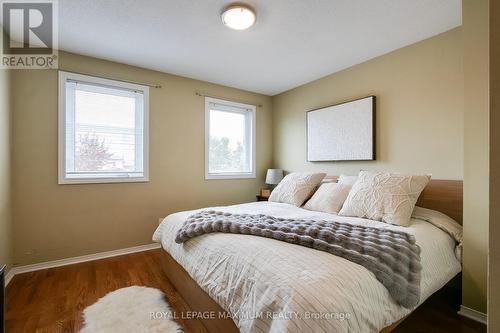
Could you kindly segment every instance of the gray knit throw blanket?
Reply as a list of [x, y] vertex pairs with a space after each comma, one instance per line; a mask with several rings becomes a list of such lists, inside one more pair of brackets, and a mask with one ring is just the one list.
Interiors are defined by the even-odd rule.
[[239, 214], [234, 214], [211, 210], [205, 210], [189, 216], [177, 234], [175, 241], [181, 243], [200, 235], [216, 232], [253, 235], [270, 238], [327, 252], [363, 266], [374, 274], [377, 279], [386, 287], [392, 297], [397, 303], [406, 308], [413, 308], [418, 304], [420, 297], [420, 277], [421, 273], [420, 250], [413, 235], [397, 231], [367, 227], [332, 221], [318, 220], [285, 219], [265, 215]]

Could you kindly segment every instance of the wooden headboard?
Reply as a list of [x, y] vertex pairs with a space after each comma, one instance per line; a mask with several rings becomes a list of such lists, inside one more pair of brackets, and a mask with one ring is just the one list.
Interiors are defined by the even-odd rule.
[[[417, 206], [418, 206], [439, 211], [445, 214], [462, 224], [463, 218], [463, 181], [459, 180], [431, 180], [424, 190], [421, 194], [417, 202]], [[326, 179], [337, 180], [339, 176], [327, 176]]]
[[431, 180], [424, 190], [421, 194], [417, 202], [418, 206], [439, 211], [447, 215], [462, 224], [463, 218], [463, 181], [459, 180]]

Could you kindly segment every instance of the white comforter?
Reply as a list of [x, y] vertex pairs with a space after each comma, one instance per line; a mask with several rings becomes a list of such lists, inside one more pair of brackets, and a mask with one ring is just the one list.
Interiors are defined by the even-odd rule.
[[[161, 243], [163, 247], [218, 304], [232, 314], [235, 322], [242, 333], [259, 332], [281, 333], [288, 332], [377, 332], [411, 312], [395, 303], [384, 286], [364, 267], [328, 253], [271, 239], [247, 235], [215, 233], [200, 236], [181, 244], [174, 243], [176, 233], [186, 218], [195, 211], [186, 211], [167, 216], [154, 233], [153, 240]], [[462, 269], [454, 254], [455, 241], [445, 232], [424, 221], [413, 219], [410, 227], [399, 227], [365, 219], [341, 217], [325, 213], [309, 211], [286, 204], [267, 202], [256, 202], [247, 204], [210, 208], [226, 212], [264, 214], [280, 217], [310, 219], [325, 219], [404, 231], [415, 235], [417, 243], [421, 248], [422, 277], [421, 282], [421, 302], [443, 286]]]

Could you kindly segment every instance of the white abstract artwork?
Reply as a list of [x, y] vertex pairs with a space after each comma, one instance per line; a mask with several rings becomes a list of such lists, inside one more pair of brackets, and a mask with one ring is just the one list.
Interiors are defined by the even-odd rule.
[[307, 112], [306, 116], [307, 140], [307, 161], [311, 162], [322, 161], [348, 161], [371, 160], [375, 160], [375, 135], [374, 131], [375, 111], [375, 96], [370, 96], [364, 98], [319, 109]]

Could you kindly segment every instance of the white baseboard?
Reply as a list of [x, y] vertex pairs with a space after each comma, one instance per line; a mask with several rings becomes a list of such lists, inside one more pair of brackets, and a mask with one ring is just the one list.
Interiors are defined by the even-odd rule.
[[146, 251], [161, 248], [160, 243], [153, 243], [144, 245], [121, 249], [87, 255], [75, 257], [40, 263], [16, 267], [12, 267], [7, 274], [5, 280], [5, 286], [9, 283], [15, 275], [39, 270], [63, 266], [79, 263], [97, 260], [112, 257]]
[[487, 314], [478, 311], [467, 307], [463, 305], [461, 305], [459, 310], [458, 313], [460, 315], [476, 321], [484, 324], [487, 325]]

